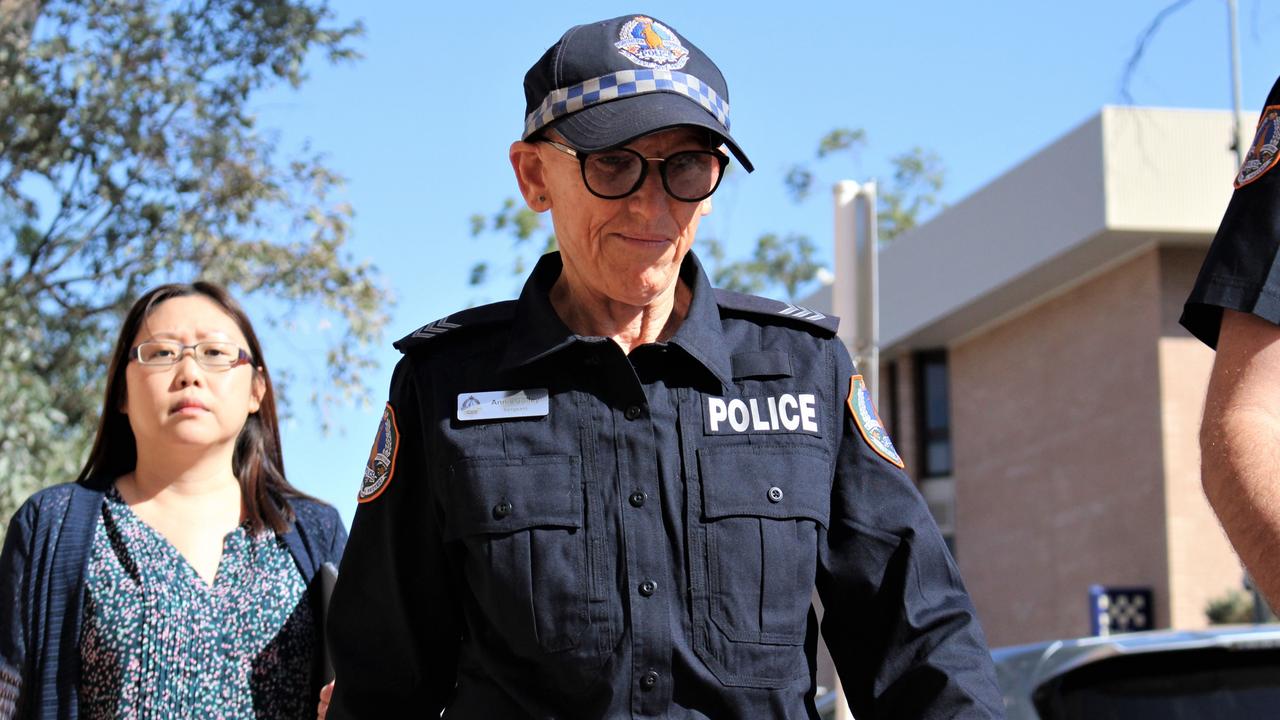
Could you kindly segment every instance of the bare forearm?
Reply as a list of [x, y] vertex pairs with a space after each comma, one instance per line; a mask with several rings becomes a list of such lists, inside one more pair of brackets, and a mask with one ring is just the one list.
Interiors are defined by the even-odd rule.
[[1280, 600], [1280, 565], [1275, 558], [1275, 550], [1280, 547], [1280, 438], [1280, 326], [1255, 316], [1225, 309], [1209, 384], [1200, 436], [1204, 490], [1235, 549], [1274, 608]]
[[1234, 407], [1214, 408], [1211, 399], [1201, 431], [1202, 461], [1202, 479], [1207, 497], [1223, 526], [1233, 546], [1272, 607], [1280, 606], [1280, 565], [1276, 553], [1280, 543], [1280, 419], [1263, 409]]

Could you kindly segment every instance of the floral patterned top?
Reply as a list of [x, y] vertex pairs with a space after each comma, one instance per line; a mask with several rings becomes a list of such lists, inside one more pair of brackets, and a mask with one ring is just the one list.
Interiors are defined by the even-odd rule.
[[318, 698], [311, 696], [311, 672], [317, 645], [313, 618], [302, 576], [288, 550], [271, 529], [252, 535], [245, 523], [224, 537], [223, 554], [212, 586], [206, 583], [170, 542], [134, 514], [114, 488], [107, 492], [89, 560], [81, 642], [80, 708], [85, 718], [313, 718]]

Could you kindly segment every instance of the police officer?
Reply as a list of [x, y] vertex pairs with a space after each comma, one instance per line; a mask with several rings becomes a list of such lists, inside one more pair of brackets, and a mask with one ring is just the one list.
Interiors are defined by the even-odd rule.
[[396, 344], [403, 353], [365, 475], [329, 622], [338, 680], [329, 717], [564, 718], [815, 718], [817, 623], [810, 601], [815, 585], [826, 609], [822, 629], [855, 715], [867, 718], [1002, 718], [992, 667], [973, 608], [935, 524], [909, 479], [836, 332], [836, 320], [804, 307], [713, 289], [690, 247], [731, 154], [749, 171], [752, 165], [729, 132], [729, 93], [719, 69], [686, 38], [650, 16], [626, 16], [572, 28], [527, 72], [525, 133], [509, 152], [522, 195], [533, 211], [550, 211], [560, 251], [541, 258], [517, 300], [462, 311], [425, 325]]
[[1201, 429], [1202, 481], [1207, 496], [1238, 554], [1272, 607], [1280, 606], [1280, 565], [1275, 562], [1275, 548], [1280, 547], [1280, 483], [1274, 475], [1280, 453], [1280, 171], [1275, 171], [1280, 141], [1280, 79], [1271, 90], [1246, 157], [1234, 181], [1235, 191], [1179, 321], [1195, 336], [1216, 350]]

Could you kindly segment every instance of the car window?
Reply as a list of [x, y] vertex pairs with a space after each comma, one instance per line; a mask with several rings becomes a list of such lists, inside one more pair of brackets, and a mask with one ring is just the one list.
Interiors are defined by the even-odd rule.
[[1275, 717], [1280, 704], [1280, 649], [1246, 649], [1209, 648], [1205, 649], [1137, 654], [1106, 659], [1067, 673], [1041, 686], [1033, 695], [1037, 709], [1043, 720], [1240, 720]]

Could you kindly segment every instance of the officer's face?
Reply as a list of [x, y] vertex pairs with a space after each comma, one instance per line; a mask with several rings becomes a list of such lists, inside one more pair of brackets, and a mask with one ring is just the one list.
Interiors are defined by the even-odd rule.
[[[122, 410], [127, 416], [137, 442], [137, 450], [140, 458], [149, 452], [202, 452], [214, 447], [230, 451], [249, 414], [257, 410], [266, 386], [250, 364], [221, 370], [205, 369], [194, 360], [194, 350], [186, 349], [177, 364], [170, 366], [150, 366], [131, 359], [126, 369], [126, 399]], [[133, 346], [152, 340], [171, 340], [186, 345], [212, 340], [231, 342], [241, 348], [248, 348], [246, 340], [233, 318], [207, 297], [193, 295], [171, 298], [157, 305], [142, 325], [133, 342]]]
[[[534, 144], [543, 172], [542, 189], [534, 195], [545, 195], [564, 263], [564, 281], [601, 299], [635, 306], [646, 305], [674, 285], [681, 262], [693, 243], [700, 218], [711, 211], [711, 198], [696, 202], [683, 202], [672, 197], [665, 192], [656, 163], [651, 163], [644, 184], [632, 194], [620, 199], [602, 199], [589, 192], [583, 183], [579, 161], [545, 144]], [[626, 145], [648, 158], [664, 158], [676, 152], [709, 148], [705, 132], [679, 127], [645, 136]]]

